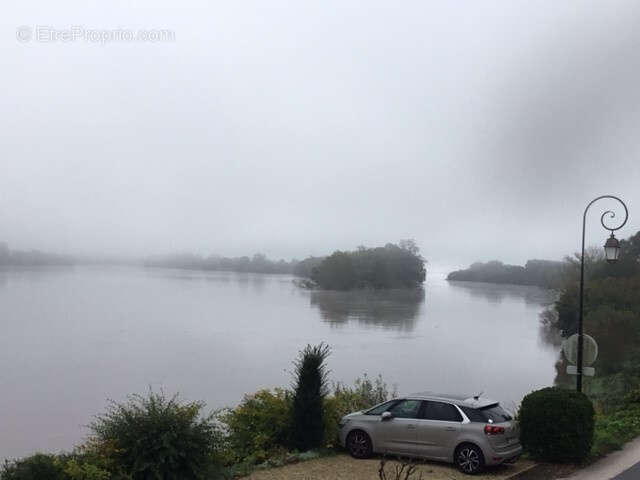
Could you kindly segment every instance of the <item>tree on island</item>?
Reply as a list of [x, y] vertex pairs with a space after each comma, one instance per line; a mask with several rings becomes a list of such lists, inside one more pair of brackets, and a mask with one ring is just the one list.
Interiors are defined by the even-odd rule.
[[484, 263], [480, 262], [473, 263], [468, 269], [460, 270], [449, 273], [447, 279], [454, 281], [465, 281], [495, 283], [504, 284], [535, 285], [548, 288], [557, 288], [562, 285], [568, 265], [564, 262], [541, 260], [530, 260], [523, 266], [505, 264], [496, 260]]
[[325, 259], [317, 266], [312, 269], [311, 278], [321, 289], [346, 290], [356, 288], [373, 288], [377, 289], [396, 288], [414, 288], [420, 286], [426, 278], [425, 260], [420, 256], [418, 248], [413, 240], [404, 240], [398, 245], [389, 243], [382, 247], [371, 248], [359, 247], [354, 251], [337, 251]]

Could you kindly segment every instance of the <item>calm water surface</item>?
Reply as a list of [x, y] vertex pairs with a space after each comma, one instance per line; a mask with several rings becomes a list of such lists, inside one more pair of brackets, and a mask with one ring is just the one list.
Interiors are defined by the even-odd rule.
[[358, 292], [323, 292], [302, 290], [292, 284], [292, 277], [243, 274], [124, 268], [80, 267], [67, 269], [41, 269], [26, 271], [0, 271], [0, 389], [0, 457], [16, 457], [39, 451], [68, 450], [83, 439], [93, 415], [104, 411], [108, 399], [123, 400], [128, 393], [143, 392], [150, 387], [170, 393], [179, 392], [184, 399], [205, 400], [210, 408], [235, 405], [245, 393], [291, 383], [291, 363], [302, 346], [326, 341], [334, 351], [329, 359], [332, 380], [352, 381], [366, 371], [373, 376], [381, 373], [390, 386], [395, 383], [400, 394], [427, 390], [480, 393], [515, 404], [530, 390], [552, 384], [558, 350], [541, 339], [538, 315], [550, 301], [549, 293], [537, 288], [446, 281], [431, 274], [424, 291]]

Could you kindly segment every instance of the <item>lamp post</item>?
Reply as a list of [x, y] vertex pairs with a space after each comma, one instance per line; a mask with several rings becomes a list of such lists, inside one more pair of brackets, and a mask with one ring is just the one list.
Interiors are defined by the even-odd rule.
[[613, 232], [620, 229], [626, 224], [628, 217], [628, 210], [626, 205], [620, 198], [610, 195], [604, 195], [596, 198], [589, 203], [585, 209], [583, 216], [581, 262], [579, 300], [578, 341], [577, 368], [577, 391], [582, 392], [583, 362], [583, 311], [584, 289], [584, 267], [585, 245], [585, 235], [586, 219], [587, 213], [592, 204], [599, 200], [607, 198], [618, 201], [624, 209], [625, 217], [621, 224], [614, 228], [608, 227], [604, 220], [607, 215], [611, 218], [615, 218], [615, 213], [610, 210], [605, 211], [602, 215], [600, 220], [603, 227], [611, 233], [604, 246], [605, 256], [608, 263], [612, 264], [616, 262], [619, 256], [620, 248], [619, 241], [615, 237]]

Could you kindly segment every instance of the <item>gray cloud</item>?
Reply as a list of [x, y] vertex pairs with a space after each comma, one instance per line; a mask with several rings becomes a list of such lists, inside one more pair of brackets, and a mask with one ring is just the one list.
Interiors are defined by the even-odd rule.
[[[33, 2], [8, 7], [2, 19], [3, 111], [0, 117], [0, 236], [17, 248], [134, 254], [184, 250], [235, 255], [262, 251], [271, 256], [296, 257], [414, 237], [432, 262], [453, 264], [498, 258], [517, 263], [533, 257], [557, 258], [578, 248], [581, 211], [591, 198], [604, 193], [620, 194], [634, 213], [640, 170], [636, 162], [640, 99], [634, 87], [640, 79], [639, 38], [633, 27], [640, 13], [634, 2], [582, 2], [579, 8], [554, 2], [321, 2], [186, 2], [86, 4]], [[91, 28], [172, 29], [176, 42], [147, 43], [17, 42], [15, 29], [22, 25], [84, 26]], [[589, 238], [599, 244], [605, 234], [592, 228]], [[634, 233], [633, 217], [623, 233]]]

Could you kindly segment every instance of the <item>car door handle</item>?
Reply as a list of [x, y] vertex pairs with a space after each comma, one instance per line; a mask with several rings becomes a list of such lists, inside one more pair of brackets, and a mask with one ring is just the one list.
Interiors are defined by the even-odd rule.
[[446, 430], [449, 431], [454, 431], [457, 429], [454, 427], [446, 427]]
[[415, 425], [411, 424], [408, 424], [407, 427], [407, 429], [414, 429], [416, 428]]

